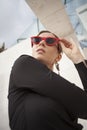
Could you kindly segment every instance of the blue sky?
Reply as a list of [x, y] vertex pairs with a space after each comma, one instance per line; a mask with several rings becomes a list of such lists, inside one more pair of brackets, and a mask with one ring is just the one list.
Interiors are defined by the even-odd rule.
[[[27, 37], [29, 33], [31, 36], [31, 31], [34, 34], [37, 27], [36, 23], [37, 19], [37, 18], [32, 11], [25, 1], [26, 0], [0, 0], [0, 46], [2, 46], [2, 43], [5, 42], [5, 44], [6, 48], [10, 48], [8, 47], [12, 46], [17, 43], [17, 39], [19, 39], [19, 38], [24, 36], [25, 38], [25, 34]], [[82, 33], [81, 25], [77, 23], [80, 23], [77, 16], [76, 17], [75, 9], [83, 4], [87, 3], [87, 0], [73, 0], [69, 1], [67, 0], [66, 7], [67, 12], [70, 18], [74, 28], [77, 34], [78, 33]], [[43, 28], [42, 26], [41, 28]], [[41, 24], [40, 25], [41, 27]]]
[[26, 0], [0, 0], [0, 47], [4, 41], [5, 43], [6, 48], [10, 47], [10, 46], [16, 42], [16, 41], [25, 30], [34, 22], [36, 18], [34, 14], [29, 7], [25, 1]]

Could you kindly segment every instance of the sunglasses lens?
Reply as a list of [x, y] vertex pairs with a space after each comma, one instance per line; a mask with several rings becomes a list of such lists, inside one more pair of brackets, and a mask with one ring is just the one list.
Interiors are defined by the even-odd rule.
[[57, 40], [53, 38], [48, 38], [47, 37], [46, 42], [48, 45], [51, 45]]
[[33, 37], [32, 40], [33, 43], [38, 44], [41, 40], [41, 38], [39, 37]]

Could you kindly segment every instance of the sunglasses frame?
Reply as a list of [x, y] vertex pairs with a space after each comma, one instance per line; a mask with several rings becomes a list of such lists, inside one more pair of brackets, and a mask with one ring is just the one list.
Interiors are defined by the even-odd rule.
[[[55, 37], [45, 37], [36, 36], [32, 36], [31, 39], [31, 43], [33, 48], [33, 44], [37, 44], [36, 45], [40, 43], [41, 42], [35, 43], [33, 42], [33, 38], [41, 38], [41, 40], [45, 40], [46, 44], [49, 46], [53, 46], [57, 44], [59, 44], [60, 39]], [[56, 40], [54, 42], [50, 44], [46, 42], [46, 39], [48, 38], [52, 38]]]

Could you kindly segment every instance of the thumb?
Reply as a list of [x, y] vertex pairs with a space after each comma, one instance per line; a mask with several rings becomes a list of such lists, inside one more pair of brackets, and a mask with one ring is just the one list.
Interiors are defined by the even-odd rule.
[[60, 41], [60, 44], [62, 48], [62, 49], [64, 53], [66, 49], [67, 49], [64, 44], [64, 43]]

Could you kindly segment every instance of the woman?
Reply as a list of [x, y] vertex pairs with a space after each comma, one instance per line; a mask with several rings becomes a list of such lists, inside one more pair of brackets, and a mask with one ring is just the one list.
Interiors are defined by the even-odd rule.
[[[27, 55], [23, 55], [18, 58], [15, 62], [12, 69], [10, 78], [9, 89], [9, 93], [8, 97], [9, 101], [9, 119], [11, 130], [81, 130], [83, 125], [79, 124], [78, 124], [77, 120], [78, 118], [87, 119], [87, 68], [86, 61], [83, 56], [80, 52], [79, 50], [73, 42], [72, 43], [64, 39], [60, 39], [54, 34], [48, 31], [41, 31], [37, 36], [31, 37], [32, 51], [32, 57]], [[53, 65], [58, 63], [57, 62], [61, 59], [63, 51], [67, 56], [74, 64], [81, 78], [84, 87], [84, 91], [78, 87], [63, 78], [59, 75], [53, 72]], [[58, 66], [57, 64], [57, 69], [59, 69]]]

